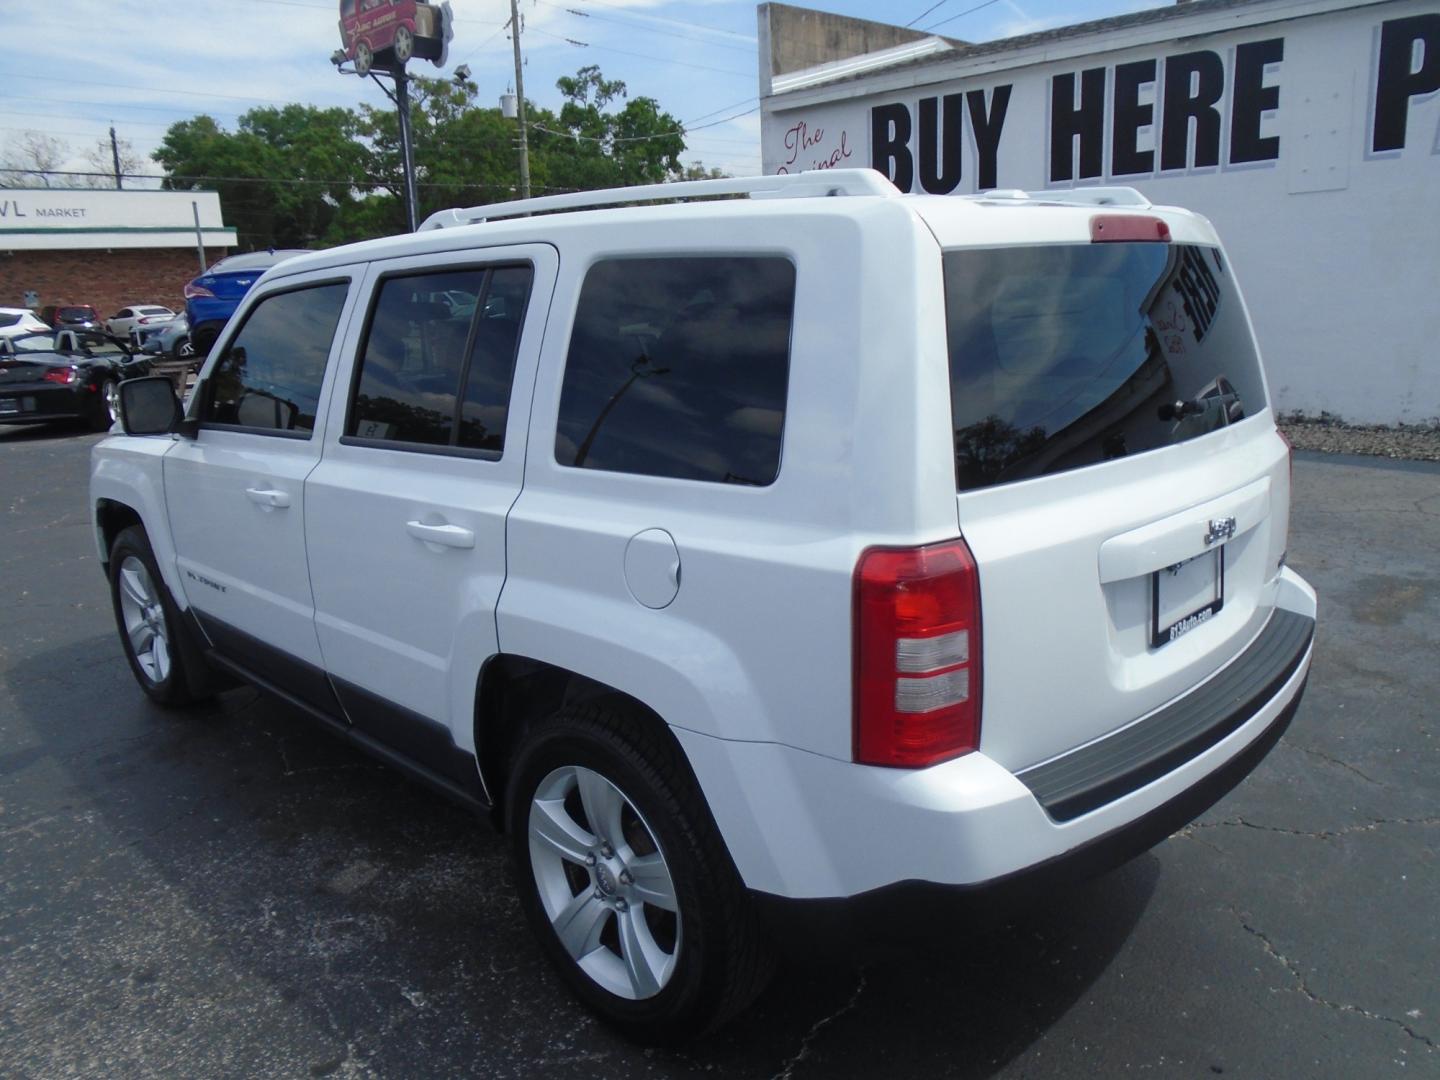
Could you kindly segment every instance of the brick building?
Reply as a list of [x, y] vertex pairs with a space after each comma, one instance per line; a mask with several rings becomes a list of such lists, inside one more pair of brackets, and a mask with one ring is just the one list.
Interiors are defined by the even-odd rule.
[[203, 238], [206, 267], [237, 245], [235, 229], [223, 225], [219, 197], [215, 192], [193, 192], [27, 189], [0, 191], [0, 306], [34, 306], [69, 303], [93, 305], [103, 318], [131, 303], [155, 303], [182, 310], [183, 288], [200, 270], [199, 238]]

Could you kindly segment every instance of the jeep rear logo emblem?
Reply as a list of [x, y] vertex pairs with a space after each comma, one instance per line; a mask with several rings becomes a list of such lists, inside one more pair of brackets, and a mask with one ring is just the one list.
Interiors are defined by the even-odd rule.
[[1234, 537], [1236, 529], [1236, 519], [1232, 516], [1221, 518], [1211, 519], [1208, 524], [1208, 530], [1205, 535], [1204, 541], [1207, 547]]

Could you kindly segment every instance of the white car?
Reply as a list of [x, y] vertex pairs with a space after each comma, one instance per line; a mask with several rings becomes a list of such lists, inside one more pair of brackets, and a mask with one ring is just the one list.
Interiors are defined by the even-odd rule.
[[174, 319], [176, 313], [166, 307], [155, 305], [129, 305], [122, 308], [105, 321], [105, 329], [111, 336], [123, 338], [129, 336], [134, 329], [166, 323]]
[[38, 332], [49, 332], [52, 328], [42, 321], [28, 308], [16, 308], [0, 307], [0, 337], [10, 337]]
[[[758, 993], [772, 962], [755, 901], [853, 898], [904, 883], [967, 888], [1141, 850], [1190, 820], [1253, 769], [1295, 715], [1311, 661], [1316, 595], [1286, 564], [1291, 471], [1233, 270], [1209, 222], [1121, 188], [966, 197], [902, 196], [880, 174], [860, 169], [556, 196], [433, 215], [418, 233], [298, 256], [265, 273], [227, 324], [183, 410], [164, 379], [122, 384], [124, 430], [94, 449], [91, 490], [95, 529], [126, 653], [141, 687], [158, 703], [184, 705], [235, 675], [293, 703], [329, 729], [492, 816], [511, 835], [521, 901], [544, 949], [577, 995], [607, 1021], [643, 1039], [677, 1039], [724, 1021]], [[478, 298], [460, 313], [432, 298], [450, 289]]]

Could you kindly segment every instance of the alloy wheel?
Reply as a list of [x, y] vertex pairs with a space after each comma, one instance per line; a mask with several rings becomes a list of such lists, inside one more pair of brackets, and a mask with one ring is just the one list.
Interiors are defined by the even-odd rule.
[[414, 55], [414, 37], [407, 27], [402, 26], [396, 29], [394, 41], [394, 51], [396, 59], [402, 64], [407, 63]]
[[538, 786], [530, 804], [528, 831], [530, 861], [541, 903], [561, 944], [578, 966], [603, 989], [622, 998], [641, 1001], [660, 993], [674, 974], [682, 943], [682, 929], [673, 877], [654, 833], [628, 796], [598, 772], [579, 766], [565, 766], [551, 771]]
[[169, 675], [172, 667], [170, 645], [163, 608], [156, 588], [144, 563], [136, 555], [127, 555], [121, 564], [119, 572], [119, 597], [125, 632], [136, 661], [146, 679], [152, 684], [162, 683]]

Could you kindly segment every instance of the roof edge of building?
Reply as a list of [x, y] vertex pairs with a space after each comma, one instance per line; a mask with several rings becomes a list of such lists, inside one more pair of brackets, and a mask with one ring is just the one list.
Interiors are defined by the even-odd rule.
[[[1065, 41], [1082, 39], [1129, 30], [1139, 30], [1228, 12], [1263, 13], [1273, 17], [1248, 20], [1243, 24], [1289, 19], [1338, 9], [1374, 6], [1396, 0], [1178, 0], [1174, 4], [980, 43], [971, 43], [947, 38], [954, 48], [932, 51], [920, 56], [899, 56], [894, 62], [865, 66], [853, 71], [838, 65], [830, 72], [823, 71], [824, 63], [793, 74], [803, 76], [778, 85], [762, 71], [761, 97], [771, 99], [809, 89], [851, 82], [874, 74], [916, 71], [927, 67], [988, 59], [1000, 66], [1007, 53], [1021, 56], [1027, 51]], [[762, 58], [773, 46], [762, 38]], [[790, 5], [761, 5], [763, 31], [765, 24], [763, 12], [766, 7], [786, 7]], [[815, 78], [802, 78], [811, 73]]]

